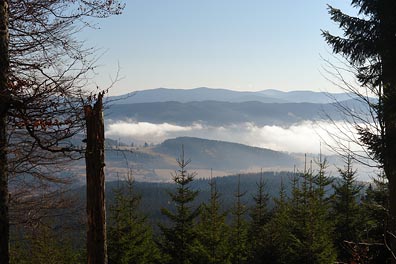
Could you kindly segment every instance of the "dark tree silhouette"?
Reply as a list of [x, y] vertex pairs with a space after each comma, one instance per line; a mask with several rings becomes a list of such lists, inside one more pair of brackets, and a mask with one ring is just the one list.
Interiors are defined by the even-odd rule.
[[0, 2], [0, 76], [0, 227], [1, 231], [0, 242], [0, 263], [9, 263], [8, 250], [9, 224], [8, 208], [9, 189], [7, 184], [10, 175], [17, 177], [20, 172], [25, 175], [31, 175], [29, 181], [41, 176], [40, 181], [51, 181], [59, 183], [59, 179], [46, 170], [50, 165], [42, 160], [51, 160], [75, 150], [71, 143], [65, 141], [83, 128], [83, 92], [82, 88], [87, 82], [88, 73], [93, 69], [93, 50], [84, 48], [83, 44], [76, 39], [76, 34], [89, 24], [87, 17], [101, 18], [120, 13], [123, 7], [119, 1], [101, 0], [57, 0], [51, 1], [29, 0], [6, 0]]
[[191, 204], [198, 195], [198, 191], [191, 190], [190, 185], [194, 178], [195, 173], [188, 173], [186, 169], [191, 160], [185, 160], [184, 153], [184, 148], [182, 148], [182, 152], [177, 161], [179, 169], [173, 176], [173, 180], [177, 185], [176, 193], [169, 193], [172, 202], [176, 208], [175, 212], [165, 208], [162, 209], [162, 214], [169, 218], [172, 226], [168, 227], [164, 225], [159, 225], [163, 235], [163, 239], [160, 244], [160, 247], [166, 257], [166, 263], [185, 264], [190, 263], [194, 263], [195, 253], [194, 254], [195, 249], [194, 248], [198, 242], [196, 229], [194, 221], [198, 216], [200, 211], [199, 207], [194, 209]]
[[[376, 125], [373, 130], [371, 126], [363, 125], [356, 125], [360, 143], [366, 146], [371, 157], [378, 162], [380, 168], [384, 170], [385, 174], [389, 181], [389, 193], [390, 203], [387, 235], [385, 237], [385, 244], [389, 246], [391, 252], [396, 253], [396, 158], [394, 154], [396, 150], [396, 72], [396, 20], [395, 14], [396, 10], [396, 2], [389, 0], [352, 0], [351, 4], [359, 11], [356, 17], [350, 16], [335, 8], [329, 6], [329, 11], [332, 20], [336, 22], [343, 31], [343, 37], [335, 36], [324, 30], [323, 35], [327, 43], [333, 48], [333, 52], [342, 56], [347, 60], [360, 86], [376, 96], [378, 100], [365, 100], [368, 104]], [[360, 92], [360, 98], [365, 98], [364, 93]], [[394, 254], [393, 263], [396, 263], [396, 258]]]

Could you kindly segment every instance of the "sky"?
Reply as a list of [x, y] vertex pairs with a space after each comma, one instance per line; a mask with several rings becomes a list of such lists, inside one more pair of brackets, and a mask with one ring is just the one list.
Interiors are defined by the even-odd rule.
[[[110, 95], [118, 95], [136, 91], [163, 87], [181, 89], [190, 89], [200, 87], [223, 88], [240, 91], [256, 91], [268, 89], [277, 89], [282, 91], [303, 90], [341, 92], [338, 87], [326, 78], [324, 59], [332, 59], [331, 49], [327, 45], [321, 35], [321, 30], [327, 30], [337, 35], [343, 34], [331, 20], [327, 8], [327, 4], [340, 9], [349, 14], [356, 15], [356, 11], [350, 6], [350, 1], [340, 0], [198, 0], [124, 0], [126, 7], [123, 14], [97, 21], [97, 30], [86, 29], [80, 37], [90, 46], [97, 47], [99, 56], [94, 85], [105, 90], [118, 77], [117, 81], [110, 90]], [[107, 136], [128, 141], [129, 139], [159, 143], [167, 138], [179, 136], [191, 136], [223, 140], [284, 151], [313, 153], [317, 152], [321, 142], [329, 140], [323, 131], [333, 131], [334, 127], [325, 122], [314, 123], [308, 120], [289, 127], [265, 126], [261, 127], [250, 123], [239, 125], [234, 124], [227, 127], [207, 127], [199, 123], [184, 127], [166, 123], [156, 124], [131, 120], [110, 121], [106, 129]], [[331, 153], [324, 149], [325, 154]]]
[[327, 29], [335, 33], [340, 32], [327, 14], [327, 4], [350, 12], [349, 1], [341, 0], [306, 0], [302, 1], [288, 0], [201, 0], [197, 1], [187, 0], [124, 0], [126, 7], [122, 15], [96, 21], [98, 29], [94, 30], [86, 29], [81, 36], [88, 46], [93, 46], [98, 49], [98, 60], [94, 84], [104, 89], [117, 79], [110, 92], [112, 96], [139, 90], [151, 89], [160, 87], [189, 89], [199, 87], [223, 88], [242, 91], [255, 91], [267, 89], [276, 89], [284, 91], [299, 90], [330, 91], [340, 91], [326, 79], [322, 69], [325, 63], [322, 57], [326, 58], [331, 57], [331, 51], [321, 36], [321, 29]]

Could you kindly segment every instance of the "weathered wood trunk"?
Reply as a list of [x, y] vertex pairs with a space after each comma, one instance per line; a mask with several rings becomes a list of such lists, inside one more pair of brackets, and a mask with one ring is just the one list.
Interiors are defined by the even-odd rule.
[[8, 45], [9, 45], [8, 22], [8, 15], [9, 9], [8, 4], [8, 0], [0, 0], [0, 263], [5, 264], [9, 264], [9, 224], [8, 201], [8, 188], [7, 143], [7, 117], [9, 97], [8, 86], [9, 58]]
[[100, 93], [97, 100], [94, 104], [94, 106], [88, 105], [84, 107], [87, 132], [87, 143], [85, 156], [86, 164], [86, 175], [87, 197], [87, 222], [88, 226], [87, 237], [87, 254], [88, 264], [102, 264], [107, 263], [106, 230], [105, 197], [104, 150], [104, 129], [102, 93]]

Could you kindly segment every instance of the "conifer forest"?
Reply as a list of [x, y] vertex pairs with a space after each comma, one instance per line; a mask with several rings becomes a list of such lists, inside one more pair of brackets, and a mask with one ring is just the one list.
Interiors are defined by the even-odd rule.
[[[121, 46], [111, 31], [118, 27], [133, 37], [129, 48], [153, 53], [160, 60], [166, 57], [179, 68], [178, 79], [189, 79], [188, 66], [194, 64], [194, 75], [210, 76], [212, 68], [174, 58], [167, 51], [198, 53], [203, 59], [210, 56], [199, 50], [199, 33], [208, 34], [207, 44], [219, 53], [243, 44], [216, 42], [217, 35], [250, 31], [248, 20], [231, 12], [238, 1], [231, 1], [221, 7], [225, 14], [214, 13], [192, 2], [167, 1], [172, 7], [166, 8], [161, 1], [81, 0], [0, 0], [0, 264], [67, 264], [71, 263], [108, 264], [158, 263], [167, 264], [239, 264], [270, 263], [277, 264], [396, 263], [396, 0], [351, 0], [340, 9], [329, 3], [321, 7], [327, 14], [329, 28], [318, 28], [317, 34], [330, 53], [321, 57], [324, 79], [344, 92], [278, 91], [273, 89], [251, 92], [201, 87], [189, 90], [162, 88], [113, 96], [113, 92], [123, 80], [123, 60], [107, 86], [100, 83], [100, 58], [109, 58], [88, 40], [103, 28], [110, 27], [103, 45], [108, 41]], [[165, 78], [173, 66], [162, 61], [153, 70], [151, 54], [143, 53], [128, 61], [143, 59], [142, 66], [130, 71], [138, 83], [146, 68], [150, 68], [149, 79]], [[223, 32], [210, 22], [203, 22], [214, 14], [232, 16], [233, 31]], [[143, 34], [171, 22], [168, 34], [159, 32], [150, 43], [143, 41]], [[251, 42], [244, 50], [253, 70], [259, 57], [248, 54], [259, 38], [243, 36]], [[144, 22], [138, 26], [122, 24], [117, 20], [132, 13]], [[320, 135], [303, 128], [309, 125], [336, 127]], [[176, 31], [179, 26], [187, 36], [191, 27], [197, 36], [186, 42]], [[243, 63], [218, 54], [218, 60], [235, 67]], [[282, 15], [288, 8], [286, 3], [275, 19], [277, 24], [287, 23]], [[320, 151], [316, 154], [297, 147], [313, 146]], [[171, 9], [176, 2], [178, 7], [192, 12], [185, 14]], [[296, 38], [295, 53], [303, 52]], [[202, 15], [198, 22], [191, 18], [192, 14]], [[160, 20], [165, 13], [172, 22]], [[320, 146], [313, 141], [316, 136], [320, 138]], [[246, 1], [243, 5], [263, 4]], [[221, 1], [209, 4], [214, 9]], [[226, 75], [233, 77], [238, 74], [231, 71]], [[276, 37], [272, 31], [265, 38]], [[165, 48], [159, 53], [154, 47]], [[290, 27], [285, 35], [295, 31]], [[285, 69], [283, 79], [289, 79]]]

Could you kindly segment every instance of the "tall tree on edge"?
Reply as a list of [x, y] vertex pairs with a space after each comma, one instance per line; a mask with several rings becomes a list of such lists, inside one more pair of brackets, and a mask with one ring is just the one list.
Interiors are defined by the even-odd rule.
[[8, 84], [9, 60], [8, 46], [9, 44], [8, 21], [9, 11], [8, 0], [1, 0], [0, 3], [0, 235], [0, 263], [9, 263], [9, 226], [8, 203], [8, 178], [7, 145], [7, 118], [9, 97]]
[[390, 203], [388, 225], [384, 240], [393, 256], [393, 263], [396, 263], [396, 154], [396, 52], [396, 1], [390, 0], [352, 0], [351, 5], [358, 9], [358, 16], [352, 17], [335, 8], [329, 6], [329, 12], [333, 21], [337, 23], [344, 33], [342, 37], [332, 35], [327, 31], [323, 31], [323, 35], [326, 41], [332, 48], [334, 53], [344, 57], [355, 72], [355, 76], [361, 86], [367, 89], [378, 97], [378, 102], [369, 102], [378, 128], [374, 131], [365, 126], [355, 126], [360, 135], [359, 139], [362, 144], [366, 146], [373, 159], [379, 163], [389, 181], [389, 195]]

